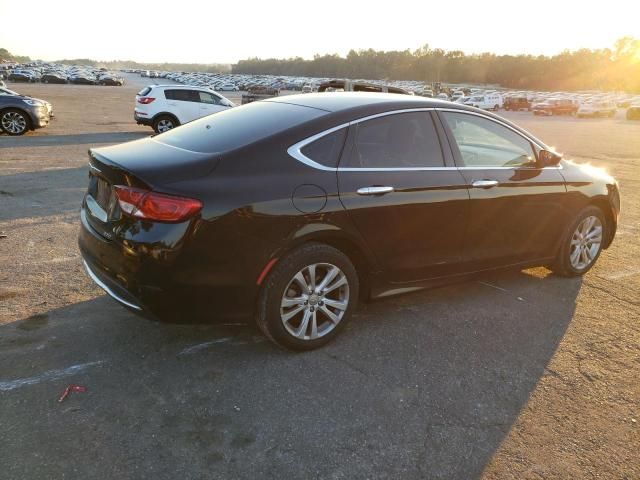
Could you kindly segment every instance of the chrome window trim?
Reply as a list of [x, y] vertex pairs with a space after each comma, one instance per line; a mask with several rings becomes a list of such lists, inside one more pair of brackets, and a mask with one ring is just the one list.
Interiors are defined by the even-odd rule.
[[539, 168], [523, 166], [516, 166], [456, 167], [373, 167], [369, 168], [347, 167], [327, 167], [305, 156], [301, 151], [305, 146], [327, 135], [344, 128], [369, 120], [385, 116], [405, 113], [435, 111], [442, 111], [474, 115], [499, 124], [511, 130], [540, 148], [545, 149], [544, 145], [507, 124], [499, 120], [477, 112], [458, 109], [435, 107], [424, 107], [389, 111], [363, 117], [328, 129], [306, 138], [290, 146], [287, 150], [288, 155], [308, 166], [318, 170], [333, 172], [390, 172], [413, 171], [443, 171], [466, 170], [512, 170], [516, 168], [544, 170], [559, 170], [563, 168], [560, 163], [556, 166]]

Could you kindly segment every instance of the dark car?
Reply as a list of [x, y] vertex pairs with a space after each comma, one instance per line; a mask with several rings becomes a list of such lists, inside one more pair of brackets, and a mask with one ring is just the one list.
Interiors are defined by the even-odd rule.
[[522, 110], [531, 110], [531, 103], [525, 95], [520, 97], [507, 97], [503, 103], [503, 107], [507, 110], [517, 111]]
[[0, 90], [0, 132], [4, 132], [10, 135], [21, 135], [25, 133], [29, 130], [45, 127], [49, 124], [50, 118], [48, 103], [42, 100], [32, 98], [20, 95], [8, 90]]
[[34, 82], [36, 81], [35, 76], [29, 73], [25, 72], [13, 72], [8, 76], [8, 80], [14, 82]]
[[68, 81], [66, 77], [61, 74], [57, 74], [49, 73], [47, 74], [42, 75], [41, 80], [42, 83], [65, 84], [69, 82]]
[[616, 181], [605, 173], [564, 160], [538, 139], [498, 116], [471, 107], [412, 96], [376, 93], [321, 93], [274, 98], [222, 111], [153, 137], [124, 144], [90, 149], [90, 184], [81, 207], [80, 248], [89, 276], [114, 298], [136, 312], [171, 321], [215, 320], [237, 316], [254, 316], [260, 329], [275, 343], [291, 349], [315, 349], [333, 338], [344, 326], [360, 298], [374, 298], [411, 291], [498, 268], [520, 268], [543, 265], [564, 276], [584, 275], [615, 237], [620, 201]]
[[569, 99], [552, 98], [536, 104], [532, 108], [534, 115], [547, 115], [545, 116], [569, 114], [570, 115], [575, 115], [578, 109], [577, 105]]
[[97, 81], [95, 77], [90, 75], [76, 75], [69, 77], [69, 82], [75, 84], [94, 85], [98, 82]]
[[626, 119], [629, 120], [640, 120], [640, 104], [636, 104], [638, 105], [632, 105], [627, 109], [626, 114]]
[[124, 84], [124, 80], [120, 77], [112, 76], [103, 76], [99, 78], [98, 83], [99, 85], [108, 86], [121, 86]]

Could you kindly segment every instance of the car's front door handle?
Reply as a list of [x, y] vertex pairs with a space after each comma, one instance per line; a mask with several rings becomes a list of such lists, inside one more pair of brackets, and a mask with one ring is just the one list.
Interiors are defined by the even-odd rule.
[[490, 188], [498, 185], [499, 182], [496, 180], [476, 180], [472, 182], [472, 187], [477, 188]]
[[368, 187], [363, 187], [358, 189], [357, 192], [360, 195], [383, 195], [394, 191], [394, 187], [390, 186], [370, 186]]

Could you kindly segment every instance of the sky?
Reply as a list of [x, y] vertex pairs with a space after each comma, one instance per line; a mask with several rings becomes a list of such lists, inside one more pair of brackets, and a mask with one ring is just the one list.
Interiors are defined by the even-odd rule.
[[540, 0], [533, 2], [459, 0], [450, 3], [407, 0], [400, 2], [307, 2], [303, 1], [277, 2], [246, 0], [239, 2], [221, 2], [186, 0], [111, 0], [107, 1], [83, 0], [0, 0], [0, 47], [18, 55], [27, 55], [34, 59], [89, 58], [99, 60], [134, 60], [142, 62], [201, 63], [233, 63], [248, 57], [275, 58], [303, 57], [312, 58], [314, 54], [336, 53], [344, 56], [350, 49], [413, 50], [423, 45], [446, 50], [461, 50], [467, 53], [493, 52], [499, 54], [554, 54], [566, 49], [613, 47], [615, 40], [626, 35], [640, 37], [640, 0], [609, 0], [599, 3], [573, 0]]

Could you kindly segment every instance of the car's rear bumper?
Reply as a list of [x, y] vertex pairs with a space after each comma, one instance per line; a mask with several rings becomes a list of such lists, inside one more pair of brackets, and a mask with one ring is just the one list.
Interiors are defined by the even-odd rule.
[[78, 242], [84, 264], [90, 278], [115, 300], [136, 313], [151, 319], [177, 323], [214, 322], [240, 318], [252, 318], [255, 294], [253, 288], [240, 286], [229, 280], [225, 272], [208, 272], [206, 265], [199, 264], [195, 266], [180, 260], [180, 255], [165, 263], [161, 258], [165, 252], [154, 252], [157, 242], [139, 243], [136, 248], [131, 240], [125, 245], [117, 240], [108, 240], [102, 236], [89, 224], [84, 206], [81, 210], [81, 226]]
[[138, 111], [134, 111], [134, 119], [138, 125], [152, 126], [153, 124], [153, 119], [149, 118], [145, 116], [141, 116]]

